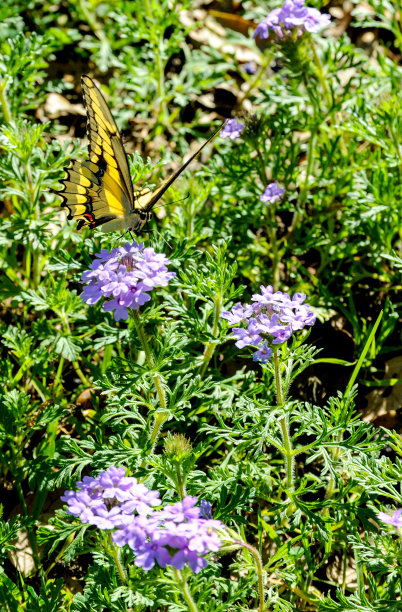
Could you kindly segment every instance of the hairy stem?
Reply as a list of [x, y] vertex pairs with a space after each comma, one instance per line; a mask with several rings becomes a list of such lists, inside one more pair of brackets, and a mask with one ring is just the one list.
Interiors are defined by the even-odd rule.
[[3, 76], [0, 72], [0, 101], [4, 117], [4, 119], [6, 123], [10, 123], [12, 119], [12, 118], [6, 94], [7, 80], [3, 80]]
[[[154, 373], [151, 376], [159, 399], [160, 411], [155, 413], [155, 418], [150, 438], [151, 446], [149, 453], [152, 453], [161, 429], [167, 417], [166, 412], [167, 405], [165, 392], [162, 383], [161, 378], [158, 374]], [[147, 364], [150, 370], [154, 370], [155, 364], [148, 342], [144, 329], [141, 322], [138, 310], [133, 310], [133, 319], [140, 343], [144, 351]], [[144, 467], [144, 463], [143, 461], [142, 467]]]
[[190, 612], [198, 612], [197, 606], [192, 596], [188, 585], [186, 580], [182, 575], [180, 571], [173, 567], [173, 573], [175, 577], [177, 586], [182, 594], [185, 601], [186, 601], [188, 608]]
[[[283, 451], [285, 457], [286, 467], [286, 486], [289, 491], [293, 491], [294, 485], [293, 479], [294, 469], [294, 457], [291, 439], [289, 429], [289, 424], [287, 416], [285, 414], [279, 421], [284, 446]], [[284, 401], [282, 386], [282, 382], [280, 370], [280, 361], [277, 348], [275, 348], [273, 352], [276, 391], [277, 397], [277, 403], [279, 408], [283, 407]]]
[[128, 582], [126, 574], [120, 560], [120, 551], [117, 547], [112, 540], [111, 536], [111, 532], [109, 530], [108, 534], [108, 538], [109, 550], [112, 556], [119, 574], [122, 584], [127, 585]]
[[[219, 321], [221, 313], [222, 305], [222, 295], [220, 291], [216, 293], [214, 300], [214, 317], [212, 334], [214, 338], [218, 338], [219, 326]], [[200, 367], [199, 373], [201, 377], [205, 374], [206, 370], [211, 359], [216, 346], [216, 342], [208, 342], [205, 347], [202, 363]]]
[[264, 590], [263, 569], [262, 560], [260, 555], [258, 551], [248, 543], [239, 540], [234, 542], [243, 548], [247, 549], [253, 557], [256, 567], [258, 582], [258, 612], [264, 612], [265, 605], [264, 604]]

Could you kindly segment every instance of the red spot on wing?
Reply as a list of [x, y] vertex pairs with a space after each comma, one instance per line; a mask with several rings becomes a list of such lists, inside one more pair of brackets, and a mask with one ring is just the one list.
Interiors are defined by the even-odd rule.
[[95, 228], [95, 216], [92, 214], [94, 213], [87, 212], [83, 214], [83, 218], [84, 217], [87, 219], [89, 227], [92, 229]]

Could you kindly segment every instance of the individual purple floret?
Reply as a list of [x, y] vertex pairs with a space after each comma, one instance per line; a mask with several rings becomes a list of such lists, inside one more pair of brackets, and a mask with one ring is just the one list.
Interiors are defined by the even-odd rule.
[[253, 359], [254, 361], [258, 361], [262, 363], [267, 363], [271, 357], [272, 355], [272, 348], [267, 346], [266, 342], [262, 342], [259, 349], [253, 355]]
[[285, 0], [282, 7], [271, 11], [263, 21], [257, 25], [254, 34], [254, 38], [258, 37], [262, 39], [268, 38], [270, 30], [275, 33], [278, 38], [283, 39], [292, 36], [293, 30], [298, 29], [298, 35], [301, 35], [304, 31], [315, 33], [329, 25], [331, 18], [329, 14], [324, 13], [320, 13], [317, 9], [304, 6], [305, 0]]
[[261, 196], [259, 197], [262, 202], [274, 203], [278, 202], [282, 197], [285, 192], [284, 188], [278, 185], [279, 184], [275, 181], [269, 184], [268, 184], [265, 190]]
[[379, 512], [376, 517], [383, 522], [391, 525], [395, 527], [396, 528], [402, 527], [402, 509], [396, 509], [392, 515], [389, 515], [383, 512]]
[[252, 305], [247, 305], [244, 307], [240, 304], [236, 304], [232, 309], [232, 311], [222, 311], [222, 317], [228, 320], [229, 324], [233, 325], [247, 319], [251, 317], [253, 313], [253, 309]]
[[258, 67], [255, 61], [248, 61], [243, 67], [244, 70], [247, 74], [252, 75], [256, 73]]
[[225, 126], [223, 128], [220, 133], [220, 137], [234, 139], [240, 136], [241, 132], [245, 129], [245, 124], [238, 122], [236, 118], [226, 120]]
[[151, 299], [148, 293], [156, 287], [161, 286], [167, 286], [168, 282], [175, 276], [175, 272], [167, 272], [167, 265], [171, 263], [164, 254], [156, 253], [152, 247], [144, 248], [143, 243], [139, 244], [135, 242], [131, 244], [127, 243], [123, 246], [114, 248], [110, 252], [104, 249], [98, 253], [89, 270], [82, 275], [81, 282], [89, 284], [83, 289], [82, 300], [92, 305], [99, 301], [103, 297], [111, 299], [104, 303], [103, 307], [105, 311], [114, 311], [115, 321], [128, 318], [128, 308], [135, 310]]
[[201, 499], [200, 504], [200, 516], [205, 519], [212, 519], [212, 504], [204, 499]]
[[135, 557], [134, 564], [146, 570], [151, 569], [156, 563], [163, 568], [169, 564], [180, 570], [187, 563], [195, 573], [207, 566], [206, 553], [218, 551], [222, 544], [216, 530], [224, 528], [220, 521], [212, 519], [211, 505], [203, 499], [200, 507], [196, 506], [197, 497], [187, 496], [182, 501], [167, 505], [158, 511], [154, 509], [161, 504], [158, 491], [152, 491], [132, 477], [125, 476], [125, 468], [112, 466], [107, 471], [100, 474], [95, 478], [86, 477], [76, 484], [80, 487], [78, 491], [66, 491], [61, 499], [67, 503], [69, 513], [79, 518], [82, 522], [97, 526], [100, 530], [113, 530], [112, 537], [115, 544], [119, 546], [127, 545], [133, 550]]
[[236, 304], [231, 311], [224, 311], [222, 317], [228, 320], [230, 325], [236, 325], [232, 329], [233, 337], [237, 340], [235, 344], [239, 349], [248, 346], [255, 346], [258, 350], [254, 352], [253, 359], [262, 363], [266, 363], [272, 355], [272, 346], [283, 343], [290, 338], [293, 332], [300, 330], [315, 323], [316, 316], [310, 309], [309, 305], [303, 303], [306, 297], [303, 293], [296, 293], [291, 300], [289, 295], [280, 291], [274, 292], [272, 286], [260, 286], [261, 293], [252, 295], [253, 304]]

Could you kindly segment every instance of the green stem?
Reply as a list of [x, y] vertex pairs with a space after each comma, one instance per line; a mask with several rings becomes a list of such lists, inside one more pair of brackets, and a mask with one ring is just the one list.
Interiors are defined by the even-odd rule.
[[54, 381], [54, 388], [56, 389], [59, 387], [61, 380], [62, 373], [64, 365], [65, 360], [64, 357], [61, 356], [59, 362], [57, 370]]
[[176, 481], [178, 489], [178, 492], [181, 500], [183, 500], [186, 494], [186, 490], [184, 480], [183, 482], [183, 477], [182, 472], [180, 466], [176, 466]]
[[154, 55], [156, 60], [157, 80], [157, 88], [159, 104], [158, 114], [158, 123], [163, 124], [167, 123], [166, 110], [166, 99], [165, 84], [163, 60], [163, 49], [164, 41], [163, 36], [158, 35], [157, 29], [158, 25], [154, 17], [152, 3], [148, 0], [144, 0], [144, 7], [146, 15], [150, 22], [151, 22], [149, 26], [150, 35], [149, 39], [153, 46], [154, 50]]
[[234, 542], [234, 543], [239, 545], [243, 548], [247, 549], [253, 557], [256, 566], [258, 582], [258, 612], [264, 612], [265, 607], [264, 602], [264, 590], [263, 569], [262, 560], [260, 555], [258, 551], [253, 547], [247, 543], [239, 540]]
[[[82, 371], [78, 361], [73, 361], [72, 364], [75, 371], [77, 375], [81, 381], [86, 387], [90, 387], [91, 385], [90, 381], [86, 377]], [[58, 316], [59, 316], [63, 326], [64, 331], [68, 337], [71, 337], [71, 331], [67, 314], [63, 311], [57, 311]]]
[[124, 569], [121, 563], [119, 550], [112, 540], [111, 536], [111, 532], [109, 530], [108, 534], [109, 550], [115, 562], [121, 581], [124, 585], [128, 585], [127, 577]]
[[83, 384], [87, 387], [90, 387], [91, 385], [90, 381], [88, 380], [82, 371], [78, 362], [74, 361], [75, 362], [72, 362], [73, 367], [77, 375], [80, 379]]
[[184, 599], [188, 606], [189, 612], [198, 612], [197, 606], [192, 596], [188, 585], [186, 580], [182, 575], [180, 571], [173, 567], [173, 573], [175, 577], [177, 586], [182, 594]]
[[358, 552], [357, 547], [353, 547], [353, 551], [354, 555], [356, 571], [357, 587], [357, 591], [360, 597], [364, 597], [366, 591], [365, 587], [364, 580], [363, 566], [360, 558]]
[[[294, 456], [291, 439], [289, 431], [289, 425], [287, 416], [286, 414], [278, 420], [281, 428], [283, 443], [284, 444], [283, 453], [285, 457], [286, 469], [286, 484], [288, 491], [293, 491], [294, 487], [293, 479], [294, 467]], [[275, 348], [273, 354], [275, 381], [278, 408], [283, 408], [284, 400], [282, 388], [282, 382], [280, 370], [280, 361], [277, 348]]]
[[[212, 335], [215, 339], [218, 337], [219, 329], [219, 323], [222, 306], [222, 295], [220, 291], [215, 295], [214, 302], [214, 319], [213, 326]], [[206, 344], [204, 352], [203, 359], [199, 372], [200, 376], [203, 377], [205, 373], [209, 363], [211, 359], [216, 346], [216, 342], [210, 342]]]
[[306, 203], [309, 189], [309, 178], [311, 174], [314, 156], [315, 143], [317, 132], [316, 126], [311, 132], [311, 135], [309, 140], [307, 158], [307, 163], [304, 183], [300, 193], [298, 207], [294, 215], [286, 237], [286, 241], [290, 240], [295, 230], [302, 218], [303, 214], [301, 211], [305, 204]]
[[[34, 214], [34, 218], [37, 222], [40, 218], [40, 210], [36, 195], [36, 190], [33, 182], [31, 169], [30, 165], [27, 160], [24, 165], [27, 187], [28, 196], [33, 208]], [[32, 249], [33, 266], [32, 267], [32, 285], [35, 289], [40, 285], [41, 262], [38, 250]]]
[[97, 38], [103, 42], [108, 42], [107, 37], [104, 33], [102, 27], [93, 16], [91, 12], [87, 8], [85, 0], [78, 0], [78, 5], [81, 12], [84, 18], [88, 24], [92, 29]]
[[272, 256], [271, 255], [272, 265], [272, 282], [273, 290], [277, 291], [280, 285], [280, 255], [277, 238], [275, 218], [275, 209], [274, 204], [269, 204], [268, 213], [270, 219], [266, 227], [268, 236], [269, 238]]
[[274, 370], [275, 374], [275, 383], [276, 387], [277, 403], [279, 407], [282, 407], [284, 400], [282, 386], [282, 381], [280, 371], [280, 361], [278, 352], [279, 352], [276, 346], [273, 351]]
[[[266, 229], [270, 244], [272, 255], [271, 259], [272, 261], [272, 285], [275, 292], [280, 284], [280, 269], [279, 271], [280, 255], [276, 230], [276, 224], [275, 219], [276, 209], [274, 204], [268, 204], [268, 224], [266, 225]], [[268, 178], [264, 156], [258, 146], [256, 150], [260, 162], [261, 170], [261, 177], [265, 186], [267, 185], [269, 180]]]
[[[152, 453], [161, 429], [167, 418], [166, 413], [167, 405], [165, 392], [163, 388], [160, 376], [154, 372], [151, 376], [159, 399], [160, 411], [155, 413], [155, 418], [150, 438], [151, 447], [147, 454]], [[154, 369], [155, 365], [142, 323], [141, 322], [138, 310], [133, 310], [132, 312], [134, 324], [142, 347], [144, 351], [147, 364], [150, 370]], [[140, 467], [145, 467], [147, 461], [143, 461]]]
[[12, 119], [11, 113], [9, 107], [7, 98], [5, 93], [7, 84], [7, 80], [3, 80], [3, 76], [0, 72], [0, 101], [4, 117], [5, 123], [10, 123]]
[[155, 55], [157, 64], [158, 74], [158, 87], [159, 109], [159, 120], [164, 124], [166, 120], [165, 91], [165, 87], [164, 70], [162, 57], [163, 43], [163, 39], [161, 39], [159, 43], [158, 48], [155, 48]]
[[314, 43], [313, 39], [310, 35], [309, 39], [309, 43], [312, 53], [314, 57], [316, 72], [318, 78], [325, 95], [328, 106], [328, 108], [331, 108], [332, 104], [331, 92], [330, 92], [326, 78], [324, 72], [322, 63], [317, 53]]
[[249, 96], [253, 90], [258, 84], [261, 80], [265, 74], [266, 70], [270, 64], [273, 56], [273, 54], [269, 54], [265, 55], [261, 66], [254, 77], [248, 82], [247, 86], [243, 92], [239, 95], [237, 100], [236, 107], [240, 107], [240, 106]]

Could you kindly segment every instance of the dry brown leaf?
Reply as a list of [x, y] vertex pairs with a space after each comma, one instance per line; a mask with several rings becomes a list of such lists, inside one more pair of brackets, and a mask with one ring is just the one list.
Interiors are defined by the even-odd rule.
[[[402, 383], [398, 383], [391, 386], [376, 388], [367, 395], [367, 406], [364, 412], [363, 420], [369, 422], [373, 423], [377, 426], [381, 425], [390, 428], [394, 428], [398, 427], [398, 412], [402, 407]], [[402, 379], [402, 356], [398, 356], [386, 362], [385, 369], [384, 380], [395, 379]]]
[[35, 567], [35, 562], [34, 564], [32, 549], [29, 542], [28, 534], [26, 530], [18, 530], [18, 535], [17, 539], [14, 543], [16, 549], [10, 551], [9, 555], [11, 562], [18, 571], [25, 577], [29, 576], [33, 571]]
[[73, 104], [63, 96], [57, 93], [50, 93], [47, 97], [43, 107], [44, 113], [47, 118], [53, 119], [58, 118], [61, 116], [76, 115], [85, 116], [86, 114], [83, 104], [79, 103], [77, 104]]
[[357, 580], [356, 565], [353, 556], [348, 556], [346, 560], [346, 569], [344, 566], [344, 558], [339, 556], [335, 558], [333, 562], [327, 566], [326, 572], [328, 579], [337, 585], [345, 585], [346, 588], [353, 590], [357, 588]]

